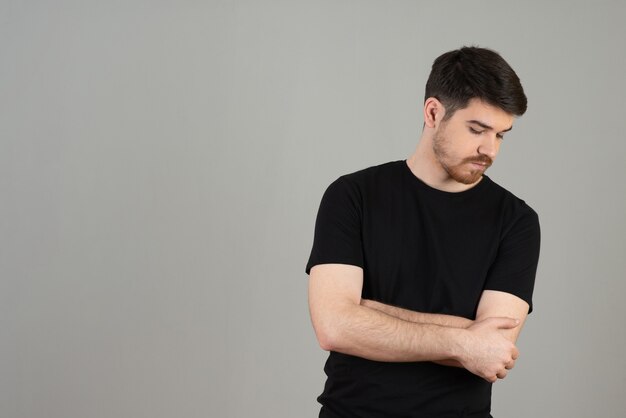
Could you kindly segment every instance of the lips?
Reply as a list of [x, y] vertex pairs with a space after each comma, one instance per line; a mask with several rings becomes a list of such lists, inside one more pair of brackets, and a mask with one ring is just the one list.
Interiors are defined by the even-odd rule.
[[490, 165], [490, 164], [486, 162], [482, 162], [473, 161], [469, 162], [476, 168], [480, 170], [486, 170]]
[[482, 159], [481, 157], [477, 158], [469, 158], [465, 160], [466, 162], [482, 167], [487, 168], [492, 165], [493, 161], [493, 160], [486, 156], [482, 156]]

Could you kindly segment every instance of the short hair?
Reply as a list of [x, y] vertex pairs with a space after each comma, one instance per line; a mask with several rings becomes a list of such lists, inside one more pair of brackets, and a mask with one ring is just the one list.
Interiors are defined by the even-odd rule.
[[471, 99], [476, 98], [515, 116], [520, 116], [524, 114], [527, 108], [527, 100], [518, 76], [506, 61], [495, 51], [488, 49], [476, 47], [463, 47], [459, 49], [447, 52], [437, 58], [434, 62], [425, 89], [425, 101], [430, 97], [438, 99], [447, 110], [443, 120], [449, 119], [458, 110], [465, 108]]

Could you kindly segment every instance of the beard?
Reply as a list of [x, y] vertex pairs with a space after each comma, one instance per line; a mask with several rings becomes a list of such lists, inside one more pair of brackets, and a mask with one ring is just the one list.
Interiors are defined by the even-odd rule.
[[[455, 163], [454, 159], [451, 155], [451, 146], [445, 135], [445, 125], [442, 125], [438, 131], [433, 135], [433, 150], [438, 162], [441, 166], [452, 179], [463, 184], [473, 184], [480, 180], [483, 174], [486, 170], [493, 162], [491, 158], [485, 155], [479, 155], [462, 159]], [[481, 168], [477, 168], [470, 163], [478, 163], [485, 165]]]

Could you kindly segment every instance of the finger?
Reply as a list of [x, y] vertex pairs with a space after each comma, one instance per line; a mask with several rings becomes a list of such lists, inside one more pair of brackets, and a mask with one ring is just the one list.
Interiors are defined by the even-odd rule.
[[487, 376], [489, 377], [484, 377], [484, 379], [490, 383], [493, 383], [497, 381], [497, 376]]
[[513, 360], [517, 360], [519, 356], [519, 351], [516, 346], [515, 348], [514, 346], [514, 349], [512, 353], [512, 356], [511, 356]]
[[499, 317], [501, 318], [494, 318], [496, 324], [495, 324], [498, 329], [510, 329], [514, 328], [518, 326], [520, 322], [518, 319], [503, 317]]
[[501, 371], [496, 374], [497, 378], [502, 379], [504, 379], [507, 375], [507, 370], [502, 370], [504, 371]]
[[506, 363], [505, 365], [505, 369], [510, 370], [514, 368], [515, 362], [516, 361], [512, 360], [511, 361]]

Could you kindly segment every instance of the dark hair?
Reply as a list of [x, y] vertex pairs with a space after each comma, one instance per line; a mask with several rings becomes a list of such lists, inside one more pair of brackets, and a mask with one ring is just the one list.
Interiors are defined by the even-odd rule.
[[460, 49], [446, 52], [434, 61], [425, 89], [425, 100], [431, 97], [438, 99], [446, 109], [444, 120], [449, 119], [457, 110], [465, 108], [471, 98], [477, 98], [510, 114], [520, 117], [527, 109], [527, 100], [519, 79], [515, 72], [503, 58], [496, 52], [488, 49], [476, 47], [463, 47]]

